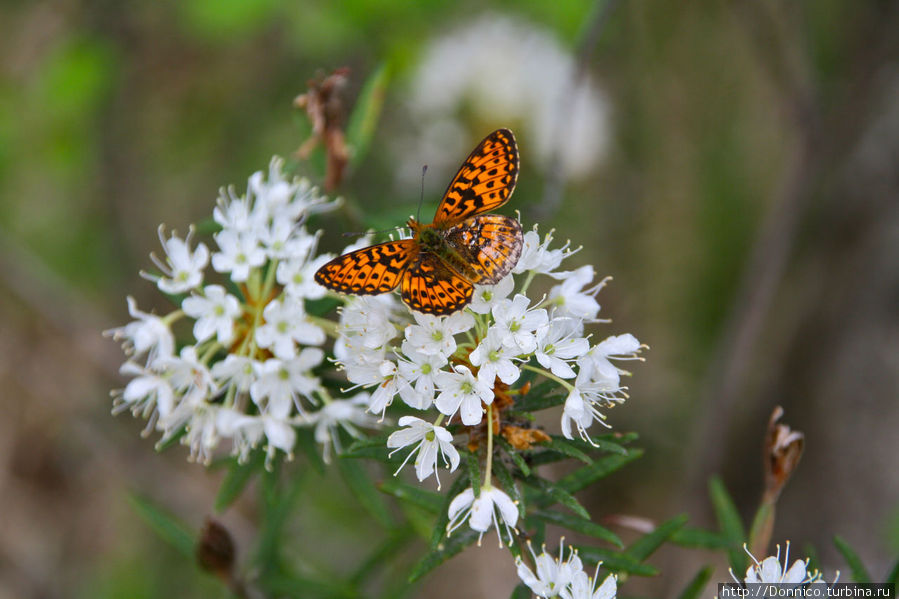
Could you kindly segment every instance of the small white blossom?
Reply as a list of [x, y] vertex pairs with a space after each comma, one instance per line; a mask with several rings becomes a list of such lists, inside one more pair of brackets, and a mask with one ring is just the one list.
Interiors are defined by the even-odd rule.
[[471, 329], [474, 325], [474, 320], [470, 313], [460, 311], [448, 316], [441, 317], [414, 312], [413, 315], [417, 324], [408, 326], [405, 331], [405, 339], [414, 350], [424, 355], [440, 354], [447, 357], [453, 354], [457, 347], [454, 335]]
[[368, 411], [380, 415], [381, 420], [384, 419], [386, 408], [391, 404], [394, 397], [404, 388], [408, 386], [408, 383], [398, 371], [396, 363], [385, 360], [378, 365], [377, 371], [378, 381], [378, 386], [372, 393], [369, 402]]
[[569, 586], [561, 591], [561, 595], [563, 599], [614, 599], [617, 594], [617, 577], [613, 574], [608, 574], [598, 589], [595, 585], [598, 580], [598, 575], [599, 563], [593, 578], [589, 577], [585, 572], [581, 571], [575, 573]]
[[374, 427], [377, 423], [373, 417], [365, 413], [365, 406], [369, 401], [368, 393], [361, 393], [352, 398], [343, 400], [333, 400], [326, 404], [318, 411], [312, 415], [312, 419], [315, 423], [314, 436], [315, 440], [322, 445], [324, 462], [330, 463], [331, 446], [339, 455], [342, 451], [338, 426], [342, 428], [355, 438], [362, 438], [362, 435], [355, 426]]
[[310, 299], [319, 299], [325, 296], [328, 291], [323, 287], [314, 281], [314, 273], [333, 257], [328, 254], [323, 254], [309, 261], [302, 259], [292, 259], [279, 263], [276, 273], [276, 278], [279, 283], [284, 286], [285, 293], [289, 296]]
[[184, 293], [199, 286], [203, 279], [203, 270], [209, 260], [209, 251], [204, 243], [199, 243], [194, 251], [190, 251], [190, 243], [193, 232], [193, 228], [183, 241], [173, 233], [167, 241], [164, 236], [164, 227], [160, 226], [158, 230], [159, 239], [165, 251], [166, 257], [164, 262], [151, 253], [151, 259], [165, 276], [159, 277], [142, 272], [141, 275], [145, 278], [156, 281], [158, 287], [163, 293], [174, 294]]
[[457, 468], [460, 462], [460, 457], [458, 452], [452, 444], [453, 435], [444, 428], [432, 424], [413, 416], [402, 416], [398, 423], [400, 427], [405, 427], [392, 433], [387, 440], [387, 447], [393, 450], [390, 455], [401, 449], [413, 444], [417, 444], [393, 475], [398, 474], [412, 456], [416, 454], [415, 469], [418, 480], [422, 481], [434, 472], [439, 491], [440, 481], [436, 471], [438, 459], [442, 457], [445, 465], [453, 472]]
[[503, 300], [511, 293], [514, 288], [514, 279], [511, 274], [501, 279], [496, 285], [476, 285], [473, 293], [472, 300], [468, 307], [473, 312], [480, 314], [486, 314], [490, 313], [494, 305]]
[[403, 354], [406, 358], [401, 358], [398, 363], [398, 372], [409, 383], [398, 390], [404, 402], [411, 407], [422, 410], [428, 409], [433, 403], [436, 386], [436, 377], [441, 368], [447, 363], [447, 359], [441, 354], [424, 355], [407, 346], [409, 342], [403, 342]]
[[304, 411], [298, 399], [302, 396], [314, 402], [313, 393], [319, 388], [319, 380], [308, 373], [322, 361], [324, 354], [319, 348], [305, 348], [297, 357], [289, 360], [269, 359], [261, 365], [259, 377], [250, 387], [250, 395], [254, 402], [276, 418], [285, 419], [290, 413], [292, 404], [303, 415]]
[[259, 245], [258, 240], [255, 236], [245, 233], [238, 233], [230, 229], [226, 229], [214, 235], [220, 251], [212, 255], [212, 266], [217, 272], [230, 273], [230, 278], [235, 282], [243, 282], [247, 280], [251, 268], [255, 268], [263, 265], [267, 257], [264, 251]]
[[140, 415], [148, 419], [156, 413], [161, 418], [167, 417], [172, 411], [175, 401], [175, 394], [168, 380], [159, 374], [129, 361], [124, 363], [120, 369], [121, 374], [135, 377], [127, 385], [120, 395], [117, 392], [118, 402], [114, 408], [113, 412], [118, 413], [126, 409], [131, 410], [135, 416]]
[[124, 326], [104, 331], [105, 335], [110, 336], [115, 340], [121, 342], [126, 353], [135, 357], [147, 353], [147, 363], [151, 364], [160, 356], [165, 357], [172, 356], [174, 352], [175, 341], [167, 322], [158, 316], [140, 311], [133, 297], [127, 296], [129, 315], [138, 319]]
[[240, 303], [234, 296], [227, 294], [224, 288], [219, 285], [210, 285], [205, 288], [202, 296], [192, 296], [184, 299], [182, 303], [182, 310], [189, 316], [196, 319], [193, 329], [194, 336], [197, 341], [203, 341], [215, 335], [219, 343], [226, 344], [230, 342], [233, 336], [233, 330], [234, 320], [242, 314]]
[[598, 293], [606, 284], [609, 278], [604, 279], [592, 287], [583, 289], [592, 282], [595, 274], [592, 266], [586, 265], [568, 273], [561, 284], [557, 285], [550, 290], [547, 301], [554, 307], [554, 316], [570, 316], [590, 321], [595, 319], [601, 307], [595, 298]]
[[546, 310], [542, 309], [527, 310], [530, 300], [522, 294], [518, 294], [511, 300], [503, 300], [493, 307], [492, 312], [495, 322], [495, 327], [503, 342], [509, 349], [516, 350], [522, 354], [533, 353], [537, 346], [535, 331], [549, 322]]
[[570, 256], [579, 250], [569, 250], [570, 242], [555, 250], [549, 250], [548, 246], [553, 241], [552, 230], [546, 235], [541, 243], [536, 224], [533, 230], [526, 232], [523, 236], [522, 254], [512, 272], [516, 274], [531, 272], [548, 275], [554, 278], [559, 278], [567, 274], [554, 272], [560, 265], [562, 260]]
[[269, 465], [277, 449], [282, 450], [290, 459], [296, 440], [296, 432], [293, 426], [287, 421], [273, 417], [269, 414], [253, 415], [247, 415], [232, 409], [222, 408], [217, 413], [216, 423], [219, 433], [232, 438], [233, 448], [232, 453], [237, 456], [239, 462], [246, 463], [251, 450], [258, 446], [264, 436], [266, 440], [266, 466]]
[[396, 299], [390, 294], [382, 294], [373, 296], [364, 296], [351, 298], [341, 310], [340, 320], [338, 331], [342, 338], [346, 338], [348, 343], [361, 348], [374, 349], [379, 348], [398, 335], [398, 328], [392, 323], [395, 319], [395, 312], [398, 308]]
[[256, 329], [255, 338], [258, 345], [263, 348], [270, 348], [277, 358], [288, 359], [296, 355], [297, 344], [308, 345], [320, 345], [326, 340], [324, 331], [307, 320], [302, 301], [291, 298], [270, 301], [263, 311], [265, 324]]
[[207, 366], [198, 359], [195, 346], [185, 346], [178, 356], [162, 357], [156, 362], [156, 367], [168, 374], [170, 383], [175, 390], [188, 401], [213, 396], [217, 393], [218, 388]]
[[[483, 486], [480, 491], [480, 495], [475, 499], [473, 489], [469, 487], [453, 499], [448, 509], [449, 521], [447, 525], [447, 531], [448, 535], [467, 519], [471, 528], [479, 533], [479, 544], [483, 535], [492, 525], [496, 528], [501, 548], [502, 542], [500, 527], [500, 519], [505, 526], [510, 546], [512, 542], [512, 532], [515, 528], [519, 514], [517, 506], [508, 495], [499, 489], [491, 486]], [[497, 510], [501, 516], [497, 519]]]
[[462, 422], [467, 426], [474, 426], [481, 422], [483, 412], [482, 403], [491, 404], [494, 398], [494, 393], [491, 385], [485, 384], [476, 378], [466, 366], [456, 366], [454, 372], [441, 371], [436, 377], [437, 384], [440, 389], [440, 393], [435, 400], [435, 405], [440, 412], [451, 417], [459, 410]]
[[744, 549], [753, 562], [747, 569], [744, 579], [744, 583], [775, 583], [796, 586], [814, 582], [822, 576], [816, 571], [810, 575], [807, 570], [809, 559], [797, 560], [787, 569], [789, 561], [789, 541], [787, 541], [784, 556], [783, 567], [780, 561], [780, 544], [776, 546], [776, 555], [767, 557], [760, 562], [747, 550], [744, 544]]
[[526, 584], [535, 595], [544, 598], [556, 598], [573, 579], [575, 574], [582, 571], [582, 563], [576, 552], [570, 550], [568, 560], [565, 559], [564, 538], [560, 542], [559, 558], [557, 559], [548, 554], [544, 545], [540, 556], [536, 555], [529, 541], [528, 546], [535, 565], [536, 573], [531, 570], [524, 562], [520, 556], [516, 558], [517, 573], [520, 580]]
[[240, 393], [248, 392], [252, 383], [256, 381], [262, 365], [257, 361], [245, 356], [230, 354], [224, 360], [213, 364], [211, 371], [212, 375], [220, 387], [232, 386]]
[[512, 384], [520, 377], [520, 371], [513, 361], [513, 357], [517, 354], [517, 350], [512, 350], [505, 346], [499, 332], [492, 328], [478, 346], [470, 353], [469, 358], [472, 365], [478, 367], [478, 381], [492, 388], [497, 377], [508, 386]]
[[575, 377], [576, 373], [568, 362], [586, 354], [589, 349], [588, 339], [574, 336], [580, 327], [578, 319], [568, 318], [554, 318], [537, 331], [537, 347], [534, 355], [542, 367], [549, 369], [554, 375], [564, 379], [569, 379]]

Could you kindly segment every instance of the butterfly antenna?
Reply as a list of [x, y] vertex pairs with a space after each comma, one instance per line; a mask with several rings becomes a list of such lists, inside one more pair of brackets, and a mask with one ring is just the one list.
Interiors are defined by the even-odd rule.
[[425, 164], [422, 168], [421, 186], [420, 199], [417, 212], [416, 221], [420, 222], [421, 218], [420, 217], [420, 213], [423, 202], [423, 192], [425, 175], [429, 166]]
[[359, 236], [369, 234], [379, 234], [391, 232], [396, 231], [403, 227], [392, 227], [386, 229], [374, 231], [350, 232], [343, 232], [341, 235], [344, 237], [348, 237]]

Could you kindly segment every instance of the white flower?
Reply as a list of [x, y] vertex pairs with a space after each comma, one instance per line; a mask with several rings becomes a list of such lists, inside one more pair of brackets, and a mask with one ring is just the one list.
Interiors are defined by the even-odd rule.
[[486, 314], [490, 313], [493, 306], [504, 299], [511, 293], [514, 288], [514, 279], [511, 274], [501, 279], [496, 285], [476, 285], [473, 294], [471, 302], [468, 307], [472, 311], [479, 314]]
[[469, 358], [471, 364], [478, 367], [478, 380], [485, 385], [492, 388], [497, 377], [504, 383], [510, 385], [520, 377], [520, 370], [514, 363], [512, 359], [517, 352], [506, 347], [500, 333], [492, 327], [486, 336], [476, 348], [470, 353]]
[[608, 277], [604, 279], [594, 286], [586, 289], [583, 288], [593, 281], [595, 273], [592, 266], [586, 265], [568, 273], [562, 283], [552, 288], [549, 293], [547, 301], [554, 306], [554, 316], [570, 316], [586, 320], [594, 320], [600, 310], [600, 306], [594, 297], [603, 288], [608, 281]]
[[218, 389], [210, 372], [206, 365], [199, 361], [195, 346], [185, 346], [181, 351], [179, 356], [162, 357], [156, 362], [155, 366], [166, 373], [173, 388], [186, 399], [190, 401], [214, 396]]
[[474, 318], [468, 312], [460, 311], [451, 315], [442, 317], [413, 312], [417, 324], [408, 326], [405, 331], [405, 339], [414, 350], [424, 355], [440, 354], [447, 357], [453, 354], [457, 348], [454, 335], [470, 329], [474, 326]]
[[557, 597], [560, 593], [582, 569], [582, 563], [576, 552], [570, 551], [568, 560], [564, 560], [564, 539], [560, 539], [560, 545], [559, 558], [557, 559], [546, 553], [545, 545], [541, 554], [537, 557], [529, 541], [528, 546], [536, 568], [536, 574], [525, 564], [520, 556], [516, 558], [517, 573], [519, 577], [531, 590], [535, 595], [545, 598]]
[[374, 418], [365, 413], [364, 407], [369, 401], [368, 393], [361, 393], [352, 398], [343, 400], [334, 400], [326, 404], [317, 412], [312, 415], [312, 419], [315, 423], [314, 437], [316, 441], [322, 445], [324, 462], [330, 463], [331, 447], [339, 454], [342, 450], [338, 429], [339, 425], [352, 436], [358, 438], [363, 438], [355, 425], [372, 428], [377, 424]]
[[214, 364], [211, 370], [213, 376], [221, 387], [233, 386], [238, 392], [245, 393], [249, 390], [252, 383], [256, 381], [262, 365], [259, 362], [248, 357], [228, 354], [225, 359]]
[[820, 575], [817, 571], [811, 574], [807, 573], [808, 559], [795, 561], [790, 568], [786, 569], [789, 559], [789, 541], [787, 541], [784, 556], [783, 567], [780, 562], [780, 544], [777, 545], [777, 552], [775, 556], [770, 556], [759, 562], [748, 550], [744, 544], [744, 549], [754, 563], [747, 568], [744, 583], [776, 583], [797, 586], [813, 582], [819, 579]]
[[377, 374], [379, 385], [372, 394], [369, 401], [368, 411], [380, 415], [382, 421], [384, 419], [386, 408], [391, 404], [394, 397], [402, 389], [409, 385], [398, 371], [397, 366], [394, 362], [385, 360], [378, 365]]
[[342, 366], [349, 381], [360, 386], [369, 386], [382, 382], [381, 365], [385, 360], [386, 350], [384, 346], [374, 349], [369, 349], [363, 346], [351, 343], [347, 337], [340, 336], [334, 344], [334, 354], [338, 362]]
[[199, 396], [196, 400], [179, 405], [176, 411], [182, 410], [184, 416], [172, 413], [173, 422], [167, 426], [167, 437], [172, 434], [181, 426], [175, 422], [186, 421], [185, 426], [186, 433], [181, 442], [190, 448], [189, 459], [208, 465], [212, 457], [212, 453], [217, 445], [220, 437], [217, 425], [217, 413], [220, 408], [207, 402]]
[[387, 447], [393, 449], [390, 455], [403, 448], [416, 443], [418, 444], [409, 454], [394, 474], [395, 476], [404, 467], [412, 455], [417, 455], [414, 463], [417, 479], [422, 481], [434, 472], [439, 491], [440, 482], [436, 472], [438, 458], [442, 456], [444, 463], [452, 472], [458, 467], [460, 460], [459, 453], [452, 444], [453, 435], [444, 428], [432, 424], [413, 416], [402, 416], [398, 423], [400, 427], [408, 427], [394, 432], [387, 438]]
[[512, 272], [516, 274], [531, 272], [548, 275], [554, 278], [559, 278], [568, 274], [554, 272], [560, 265], [563, 260], [580, 250], [569, 250], [570, 241], [556, 250], [549, 250], [548, 246], [553, 241], [552, 230], [545, 235], [543, 242], [541, 243], [536, 224], [532, 230], [527, 232], [523, 235], [523, 245], [521, 255]]
[[399, 393], [404, 402], [411, 407], [422, 410], [428, 409], [433, 403], [436, 385], [436, 377], [441, 368], [447, 363], [447, 359], [441, 354], [424, 355], [407, 346], [409, 342], [404, 342], [402, 348], [405, 359], [401, 358], [398, 363], [398, 371], [408, 384], [399, 389]]
[[141, 276], [150, 280], [156, 280], [157, 286], [163, 293], [174, 294], [184, 293], [199, 286], [203, 279], [203, 271], [209, 259], [209, 251], [203, 243], [199, 243], [193, 253], [189, 247], [193, 231], [192, 227], [184, 241], [180, 239], [173, 233], [167, 241], [164, 237], [164, 228], [161, 224], [158, 230], [158, 235], [166, 254], [165, 263], [151, 253], [151, 258], [156, 266], [167, 276], [159, 277], [142, 272]]
[[238, 234], [249, 233], [258, 227], [259, 223], [254, 221], [249, 198], [245, 197], [237, 197], [233, 189], [222, 189], [213, 212], [213, 219], [225, 230], [230, 230]]
[[521, 294], [517, 294], [513, 300], [503, 300], [493, 307], [492, 311], [495, 321], [494, 325], [506, 346], [523, 354], [533, 353], [537, 346], [535, 331], [548, 322], [548, 316], [546, 310], [542, 309], [528, 310], [529, 299]]
[[535, 356], [540, 364], [551, 371], [555, 375], [564, 379], [573, 378], [576, 374], [574, 370], [567, 362], [586, 354], [589, 349], [588, 339], [574, 336], [580, 328], [580, 321], [572, 318], [554, 318], [537, 331], [537, 348], [535, 352]]
[[303, 409], [297, 398], [303, 396], [310, 400], [315, 401], [312, 395], [319, 387], [319, 380], [309, 374], [310, 370], [321, 362], [324, 356], [323, 352], [317, 348], [305, 348], [297, 357], [289, 360], [269, 359], [261, 365], [259, 377], [250, 387], [250, 395], [254, 402], [273, 416], [282, 419], [287, 418], [290, 413], [292, 404], [296, 406], [298, 411], [303, 415]]
[[611, 363], [609, 359], [630, 360], [641, 359], [638, 355], [642, 347], [639, 341], [632, 334], [624, 334], [609, 337], [592, 348], [578, 359], [578, 365], [580, 369], [580, 375], [597, 381], [602, 380], [610, 387], [617, 387], [620, 380], [620, 375], [627, 373]]
[[505, 526], [510, 546], [512, 542], [512, 531], [515, 527], [519, 514], [517, 506], [507, 494], [493, 486], [483, 486], [478, 497], [474, 497], [473, 489], [469, 487], [453, 499], [448, 509], [449, 521], [447, 525], [447, 531], [448, 535], [467, 519], [471, 528], [479, 533], [479, 544], [482, 536], [492, 525], [496, 528], [501, 548], [502, 544], [501, 532], [496, 512], [498, 510], [500, 518]]
[[256, 329], [255, 338], [258, 345], [263, 348], [270, 348], [277, 358], [288, 359], [296, 355], [296, 344], [311, 345], [319, 345], [325, 341], [325, 335], [324, 331], [307, 320], [302, 300], [292, 298], [270, 301], [263, 311], [265, 324]]
[[595, 413], [587, 402], [585, 402], [577, 388], [574, 388], [569, 394], [565, 402], [561, 419], [561, 425], [563, 436], [568, 439], [573, 439], [571, 428], [571, 421], [575, 423], [580, 437], [586, 441], [592, 443], [586, 429], [590, 427], [593, 421]]
[[204, 341], [215, 334], [219, 343], [226, 344], [230, 342], [233, 336], [233, 327], [234, 321], [242, 312], [239, 301], [233, 296], [227, 293], [221, 285], [210, 285], [205, 288], [203, 296], [192, 296], [184, 299], [182, 303], [182, 310], [189, 316], [196, 319], [193, 329], [194, 336], [198, 342]]
[[309, 261], [302, 259], [291, 259], [278, 264], [276, 275], [277, 281], [284, 286], [285, 293], [289, 296], [310, 299], [319, 299], [325, 296], [328, 291], [323, 287], [314, 281], [314, 275], [317, 270], [331, 259], [331, 255], [323, 254]]
[[475, 378], [466, 366], [456, 366], [454, 372], [440, 371], [435, 379], [441, 391], [435, 400], [435, 405], [440, 412], [450, 417], [460, 410], [463, 425], [472, 426], [480, 424], [483, 414], [482, 403], [491, 404], [494, 398], [494, 393], [491, 385], [487, 385]]
[[243, 282], [247, 280], [251, 268], [259, 267], [266, 261], [266, 255], [263, 249], [259, 246], [257, 238], [253, 235], [245, 233], [239, 233], [230, 229], [225, 229], [215, 235], [215, 239], [221, 251], [212, 255], [212, 266], [217, 272], [230, 273], [230, 278], [235, 282]]
[[614, 599], [617, 594], [617, 577], [613, 574], [607, 575], [605, 579], [599, 587], [595, 588], [598, 577], [599, 564], [597, 564], [597, 570], [592, 579], [585, 572], [581, 571], [575, 573], [569, 586], [561, 591], [561, 596], [565, 599]]
[[392, 294], [380, 294], [382, 295], [355, 297], [350, 299], [341, 311], [340, 321], [338, 329], [341, 336], [347, 338], [347, 342], [353, 345], [371, 349], [379, 348], [392, 339], [398, 334], [398, 329], [393, 323], [397, 306], [396, 301]]
[[161, 419], [169, 415], [174, 406], [175, 400], [174, 391], [166, 378], [154, 372], [129, 361], [124, 363], [120, 369], [121, 374], [134, 376], [118, 397], [120, 402], [114, 408], [113, 412], [117, 413], [129, 408], [135, 416], [142, 415], [147, 419], [156, 412]]
[[256, 447], [264, 435], [267, 441], [266, 446], [266, 465], [268, 466], [275, 453], [275, 449], [280, 449], [291, 458], [296, 439], [296, 432], [293, 426], [284, 420], [276, 418], [268, 414], [250, 416], [229, 408], [223, 408], [218, 411], [216, 425], [221, 435], [232, 438], [233, 448], [233, 454], [238, 456], [238, 462], [245, 463], [251, 450]]
[[110, 336], [115, 340], [121, 342], [126, 353], [139, 356], [147, 352], [147, 363], [151, 364], [159, 357], [173, 356], [175, 344], [174, 338], [166, 321], [159, 317], [139, 310], [133, 297], [127, 296], [127, 302], [130, 316], [138, 319], [124, 326], [105, 331], [104, 335]]

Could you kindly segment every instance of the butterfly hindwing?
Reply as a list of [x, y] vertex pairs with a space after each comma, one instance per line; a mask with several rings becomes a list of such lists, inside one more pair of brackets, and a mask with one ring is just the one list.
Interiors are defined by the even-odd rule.
[[464, 162], [448, 187], [438, 208], [433, 224], [439, 227], [446, 227], [457, 223], [467, 217], [495, 209], [506, 202], [514, 189], [517, 178], [519, 166], [518, 150], [514, 136], [508, 129], [498, 129], [486, 137], [473, 151]]
[[520, 223], [516, 219], [502, 215], [490, 214], [469, 218], [447, 230], [446, 241], [454, 251], [451, 254], [459, 257], [451, 265], [472, 282], [485, 285], [496, 284], [512, 270], [519, 260], [523, 245], [523, 237]]
[[473, 285], [434, 255], [428, 252], [422, 252], [414, 262], [410, 264], [403, 276], [401, 286], [401, 295], [404, 302], [412, 309], [423, 313], [435, 315], [446, 315], [458, 311], [470, 302], [473, 292]]
[[404, 273], [419, 249], [418, 243], [411, 239], [406, 239], [373, 245], [338, 257], [321, 267], [315, 274], [315, 281], [323, 286], [336, 291], [361, 295], [385, 293], [395, 288], [399, 283]]

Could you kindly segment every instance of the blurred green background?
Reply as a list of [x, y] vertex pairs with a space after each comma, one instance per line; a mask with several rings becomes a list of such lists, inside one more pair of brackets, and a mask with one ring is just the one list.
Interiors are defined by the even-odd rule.
[[[369, 0], [282, 3], [271, 0], [96, 1], [6, 2], [0, 5], [0, 455], [0, 597], [223, 597], [223, 589], [160, 542], [136, 515], [127, 497], [135, 491], [165, 505], [196, 530], [210, 509], [222, 474], [186, 462], [182, 447], [158, 456], [131, 417], [111, 418], [108, 390], [120, 385], [121, 352], [99, 332], [127, 321], [126, 294], [147, 309], [164, 301], [137, 271], [149, 268], [158, 222], [180, 231], [209, 217], [219, 186], [244, 183], [275, 154], [288, 156], [306, 139], [309, 124], [290, 103], [314, 75], [349, 66], [348, 106], [377, 69], [386, 68], [387, 96], [367, 157], [351, 170], [338, 192], [374, 226], [399, 224], [416, 209], [421, 165], [428, 162], [424, 215], [431, 211], [453, 169], [480, 138], [499, 125], [515, 129], [522, 152], [521, 182], [507, 211], [521, 210], [523, 223], [585, 247], [570, 264], [591, 264], [615, 280], [599, 295], [608, 324], [596, 326], [596, 337], [630, 331], [652, 348], [634, 369], [629, 402], [609, 415], [615, 429], [639, 431], [648, 455], [589, 496], [590, 513], [637, 515], [659, 520], [687, 510], [695, 524], [710, 523], [704, 480], [720, 472], [748, 519], [761, 493], [761, 442], [772, 407], [784, 405], [787, 423], [807, 434], [805, 457], [781, 501], [773, 540], [815, 545], [828, 573], [842, 566], [829, 540], [834, 533], [849, 539], [879, 579], [899, 547], [899, 156], [899, 3], [883, 0], [736, 0], [581, 2], [576, 0], [454, 3]], [[311, 498], [292, 524], [322, 568], [342, 569], [314, 547], [339, 556], [373, 528], [339, 484], [310, 473], [304, 482]], [[419, 592], [431, 596], [506, 596], [516, 578], [510, 560], [487, 541], [434, 574]], [[659, 559], [665, 575], [638, 588], [653, 596], [669, 595], [692, 575], [702, 557], [672, 550]], [[254, 536], [254, 506], [251, 497], [223, 516], [243, 549]], [[321, 220], [326, 250], [344, 245], [337, 233], [359, 223], [331, 215]]]

